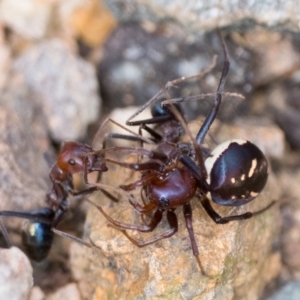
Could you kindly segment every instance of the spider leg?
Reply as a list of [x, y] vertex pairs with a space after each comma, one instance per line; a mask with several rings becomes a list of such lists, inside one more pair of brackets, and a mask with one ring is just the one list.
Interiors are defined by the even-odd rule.
[[190, 203], [186, 203], [183, 207], [183, 211], [186, 225], [186, 227], [188, 231], [191, 243], [193, 254], [195, 257], [197, 261], [199, 267], [203, 275], [204, 274], [205, 275], [199, 256], [199, 252], [197, 244], [194, 233], [192, 221], [192, 209]]
[[200, 73], [199, 74], [187, 77], [183, 77], [175, 79], [166, 83], [164, 87], [160, 90], [137, 111], [126, 121], [126, 125], [132, 125], [133, 122], [140, 122], [138, 121], [130, 121], [152, 104], [156, 102], [162, 96], [167, 94], [168, 98], [170, 98], [167, 93], [170, 88], [175, 87], [176, 87], [176, 84], [190, 80], [197, 79], [199, 79], [203, 77], [209, 73], [215, 67], [216, 63], [216, 56], [214, 56], [211, 65]]
[[124, 230], [120, 230], [133, 244], [139, 247], [144, 247], [148, 245], [152, 244], [160, 240], [168, 238], [175, 234], [178, 230], [178, 222], [177, 217], [173, 210], [168, 210], [166, 214], [167, 215], [167, 219], [170, 226], [170, 229], [167, 230], [162, 233], [147, 240], [136, 240], [129, 236], [127, 232]]
[[113, 225], [119, 229], [124, 229], [135, 230], [141, 232], [150, 232], [154, 230], [161, 221], [162, 217], [162, 211], [158, 210], [154, 213], [152, 218], [149, 224], [145, 225], [136, 225], [120, 222], [110, 217], [102, 208], [102, 207], [93, 202], [87, 198], [85, 200], [97, 208], [106, 219]]
[[227, 47], [224, 40], [222, 36], [220, 35], [221, 40], [225, 57], [224, 60], [223, 66], [222, 73], [217, 91], [216, 95], [215, 96], [215, 101], [214, 105], [211, 109], [200, 129], [196, 137], [196, 142], [199, 144], [203, 143], [203, 141], [207, 133], [217, 114], [221, 103], [222, 98], [222, 94], [223, 92], [227, 74], [229, 70], [230, 64], [228, 56], [228, 52]]
[[248, 212], [238, 215], [234, 215], [230, 216], [222, 217], [215, 211], [211, 205], [209, 199], [205, 196], [203, 194], [201, 198], [200, 196], [200, 201], [203, 207], [207, 213], [216, 224], [225, 224], [231, 221], [234, 221], [248, 219], [254, 216], [258, 215], [262, 213], [273, 206], [276, 202], [277, 201], [273, 201], [264, 208], [258, 211], [254, 212]]

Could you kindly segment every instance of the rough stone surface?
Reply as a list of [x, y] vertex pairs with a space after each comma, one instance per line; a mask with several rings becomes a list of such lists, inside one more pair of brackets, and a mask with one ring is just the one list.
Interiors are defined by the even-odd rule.
[[[218, 83], [219, 74], [223, 60], [222, 48], [216, 34], [211, 34], [199, 36], [195, 39], [188, 40], [183, 29], [176, 24], [170, 22], [160, 26], [148, 27], [133, 23], [122, 24], [111, 35], [104, 47], [103, 56], [98, 66], [98, 77], [105, 99], [104, 104], [106, 109], [111, 109], [117, 107], [123, 107], [131, 105], [142, 105], [162, 88], [169, 81], [184, 76], [189, 76], [198, 74], [212, 64], [214, 54], [219, 55], [217, 67], [203, 79], [189, 81], [185, 83], [177, 84], [178, 88], [174, 88], [169, 91], [172, 98], [200, 93], [214, 92]], [[205, 100], [200, 106], [199, 101], [185, 102], [185, 110], [192, 119], [201, 114], [205, 114], [209, 106]], [[246, 69], [242, 67], [243, 73], [239, 72], [235, 84], [246, 84], [243, 75]], [[233, 99], [231, 109], [235, 107], [240, 101]], [[231, 75], [235, 72], [236, 68], [232, 68]], [[239, 60], [239, 66], [244, 65]], [[230, 91], [235, 92], [231, 88], [227, 87]]]
[[[44, 202], [45, 194], [47, 187], [47, 175], [49, 167], [44, 156], [49, 145], [46, 139], [46, 130], [39, 121], [40, 112], [38, 107], [31, 111], [32, 107], [24, 105], [24, 118], [20, 118], [15, 111], [5, 107], [5, 104], [2, 100], [2, 107], [0, 111], [0, 123], [1, 141], [0, 150], [1, 154], [0, 171], [1, 191], [0, 189], [1, 205], [1, 210], [7, 210], [11, 209], [18, 210], [23, 210], [32, 208]], [[17, 90], [15, 96], [20, 96], [18, 100], [25, 100], [22, 97], [22, 90]], [[4, 98], [9, 101], [13, 106], [13, 99], [6, 95]], [[28, 123], [29, 120], [33, 121]]]
[[[285, 139], [283, 131], [278, 127], [267, 119], [259, 118], [247, 118], [246, 120], [238, 119], [231, 125], [221, 124], [223, 125], [214, 127], [211, 132], [214, 133], [221, 138], [220, 142], [221, 142], [235, 138], [242, 138], [250, 141], [259, 147], [266, 156], [270, 158], [274, 158], [278, 159], [283, 158], [285, 151]], [[263, 135], [263, 141], [261, 138]], [[199, 121], [198, 124], [199, 127]]]
[[296, 300], [300, 298], [300, 282], [298, 281], [293, 281], [288, 283], [282, 287], [273, 295], [266, 299], [269, 300]]
[[16, 74], [24, 77], [25, 83], [35, 92], [40, 95], [48, 121], [50, 131], [53, 138], [59, 142], [66, 140], [77, 140], [83, 137], [89, 123], [95, 121], [99, 114], [100, 100], [98, 94], [98, 88], [95, 71], [91, 64], [75, 56], [74, 50], [63, 41], [59, 39], [54, 39], [41, 43], [24, 52], [15, 62], [13, 69]]
[[11, 53], [10, 49], [5, 40], [5, 38], [4, 27], [0, 25], [0, 89], [1, 91], [6, 82], [10, 68], [11, 63], [12, 61], [11, 57]]
[[287, 140], [291, 147], [295, 149], [300, 149], [300, 135], [298, 130], [300, 122], [298, 116], [300, 112], [300, 107], [298, 97], [300, 91], [299, 86], [300, 81], [298, 77], [300, 73], [299, 72], [287, 80], [286, 79], [282, 85], [273, 84], [270, 89], [266, 97], [269, 109], [273, 112], [274, 120], [280, 127], [284, 132]]
[[45, 295], [43, 291], [40, 288], [36, 286], [34, 286], [31, 290], [31, 291], [30, 295], [29, 300], [41, 300], [45, 299]]
[[78, 288], [77, 287], [75, 283], [71, 283], [59, 289], [54, 293], [53, 294], [46, 297], [45, 299], [48, 300], [53, 300], [68, 299], [77, 300], [81, 300], [81, 299]]
[[0, 249], [0, 299], [6, 299], [15, 300], [26, 299], [29, 297], [30, 291], [33, 284], [32, 272], [32, 268], [30, 263], [28, 259], [24, 254], [24, 253], [17, 248], [14, 247], [10, 249]]
[[0, 20], [8, 25], [12, 28], [17, 32], [26, 38], [40, 38], [44, 36], [46, 32], [50, 17], [51, 13], [51, 1], [47, 1], [25, 0], [21, 2], [17, 0], [2, 0], [0, 3]]
[[[202, 275], [193, 256], [188, 235], [180, 207], [176, 210], [179, 221], [179, 232], [172, 237], [143, 248], [137, 248], [121, 233], [108, 225], [103, 216], [95, 209], [90, 210], [87, 220], [87, 233], [98, 248], [89, 250], [74, 244], [71, 253], [71, 262], [74, 277], [80, 282], [79, 287], [97, 299], [198, 299], [259, 299], [265, 284], [277, 275], [280, 267], [279, 255], [276, 251], [272, 254], [272, 245], [279, 232], [279, 208], [278, 203], [266, 212], [251, 219], [238, 222], [232, 222], [226, 225], [217, 225], [210, 219], [195, 198], [192, 202], [193, 212], [193, 224], [200, 255], [200, 259], [207, 276]], [[279, 185], [271, 172], [266, 188], [256, 200], [247, 205], [237, 208], [226, 208], [213, 204], [214, 208], [223, 216], [242, 213], [248, 211], [258, 211], [280, 195]], [[122, 198], [121, 203], [115, 204], [104, 200], [102, 193], [97, 200], [97, 195], [92, 196], [95, 201], [101, 201], [106, 212], [113, 218], [123, 222], [138, 224], [142, 222], [139, 216], [131, 207], [126, 198]], [[138, 174], [132, 175], [133, 172], [125, 169], [121, 171], [116, 167], [116, 173], [112, 170], [104, 175], [103, 182], [115, 186], [126, 183], [133, 182]], [[166, 229], [168, 226], [165, 220], [152, 234], [129, 232], [136, 239], [146, 239]], [[134, 196], [140, 200], [139, 191], [135, 191]]]
[[[69, 25], [73, 30], [75, 35], [83, 42], [90, 46], [98, 46], [103, 44], [111, 32], [116, 26], [116, 21], [111, 13], [101, 1], [97, 0], [93, 0], [91, 1], [81, 1], [82, 3], [76, 7], [70, 15], [65, 17], [64, 19], [62, 15], [62, 21], [68, 20]], [[61, 6], [67, 6], [67, 4], [61, 4]], [[61, 12], [65, 11], [65, 9], [61, 8]], [[69, 1], [69, 3], [72, 2], [74, 3], [76, 1]]]
[[[298, 167], [295, 161], [294, 163], [294, 170], [282, 169], [278, 176], [283, 188], [282, 199], [282, 215], [283, 221], [281, 241], [282, 255], [282, 259], [285, 267], [287, 268], [289, 275], [286, 275], [286, 277], [295, 279], [300, 280], [300, 260], [297, 249], [299, 248], [300, 244], [300, 209], [299, 196], [300, 190], [299, 183], [300, 177], [299, 164]], [[295, 159], [298, 160], [298, 157]]]
[[106, 1], [107, 5], [120, 20], [150, 20], [156, 23], [168, 19], [175, 19], [186, 27], [188, 31], [198, 32], [200, 30], [211, 30], [217, 27], [228, 26], [247, 27], [249, 28], [257, 24], [274, 28], [284, 28], [296, 31], [299, 30], [299, 16], [298, 12], [300, 8], [298, 1], [289, 0], [267, 1], [262, 2], [258, 0], [254, 1], [214, 1], [204, 2], [200, 0], [196, 1], [180, 1], [165, 0], [143, 1], [138, 0], [130, 1]]

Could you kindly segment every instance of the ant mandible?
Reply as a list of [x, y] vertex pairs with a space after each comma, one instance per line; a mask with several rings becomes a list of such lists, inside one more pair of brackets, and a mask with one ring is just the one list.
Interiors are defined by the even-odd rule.
[[[224, 224], [231, 221], [247, 219], [259, 214], [271, 207], [276, 202], [272, 202], [264, 208], [254, 213], [248, 212], [238, 215], [222, 217], [211, 206], [209, 199], [220, 205], [231, 206], [238, 206], [243, 205], [255, 199], [265, 186], [268, 176], [268, 163], [263, 153], [251, 142], [241, 139], [234, 139], [221, 144], [209, 154], [202, 144], [220, 108], [224, 86], [230, 65], [228, 57], [228, 51], [224, 39], [221, 37], [225, 59], [223, 65], [222, 73], [216, 94], [214, 103], [199, 131], [195, 140], [192, 136], [182, 117], [182, 112], [178, 110], [176, 105], [171, 103], [184, 101], [186, 98], [166, 100], [162, 102], [161, 109], [155, 105], [152, 119], [136, 121], [130, 121], [143, 109], [155, 101], [162, 92], [161, 90], [135, 114], [127, 120], [127, 125], [138, 126], [148, 131], [157, 145], [156, 149], [152, 151], [136, 147], [133, 152], [141, 156], [148, 156], [149, 160], [144, 163], [127, 163], [106, 159], [111, 162], [130, 169], [142, 171], [142, 175], [140, 179], [131, 184], [120, 187], [127, 192], [140, 187], [148, 202], [141, 205], [131, 198], [129, 201], [133, 208], [143, 216], [151, 214], [151, 218], [148, 224], [138, 225], [124, 223], [113, 219], [98, 205], [87, 199], [86, 200], [98, 208], [105, 218], [118, 229], [134, 244], [139, 247], [143, 247], [174, 235], [178, 230], [178, 223], [175, 211], [177, 207], [182, 206], [184, 218], [190, 239], [193, 253], [196, 258], [200, 268], [202, 269], [192, 223], [192, 210], [190, 202], [196, 195], [205, 210], [215, 223]], [[162, 220], [165, 211], [170, 228], [158, 235], [143, 241], [138, 241], [129, 236], [125, 229], [143, 232], [152, 232]], [[191, 139], [192, 143], [183, 147], [178, 141], [183, 132], [182, 126]], [[161, 134], [146, 125], [158, 124]], [[181, 78], [171, 82], [171, 85], [184, 80], [188, 78]], [[109, 149], [113, 151], [122, 152], [125, 148], [116, 148]]]

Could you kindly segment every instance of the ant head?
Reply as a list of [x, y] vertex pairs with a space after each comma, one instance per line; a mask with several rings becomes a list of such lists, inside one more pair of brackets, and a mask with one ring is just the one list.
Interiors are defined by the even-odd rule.
[[57, 159], [57, 164], [60, 169], [65, 173], [67, 173], [71, 174], [84, 172], [85, 166], [85, 160], [83, 159], [83, 155], [85, 154], [93, 151], [91, 147], [85, 144], [71, 141], [72, 142], [65, 142], [62, 147]]

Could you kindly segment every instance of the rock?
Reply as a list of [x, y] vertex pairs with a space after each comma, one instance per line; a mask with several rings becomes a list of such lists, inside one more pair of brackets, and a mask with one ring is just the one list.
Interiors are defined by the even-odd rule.
[[237, 119], [232, 125], [223, 124], [220, 126], [215, 126], [211, 132], [219, 137], [219, 143], [235, 138], [242, 138], [250, 141], [259, 147], [261, 150], [267, 157], [280, 159], [284, 157], [285, 151], [285, 139], [283, 131], [274, 124], [273, 124], [267, 119], [251, 117], [245, 119]]
[[98, 88], [95, 72], [92, 65], [82, 59], [76, 57], [74, 53], [66, 43], [59, 39], [51, 39], [53, 40], [42, 42], [26, 51], [15, 61], [13, 69], [15, 74], [24, 78], [25, 84], [29, 86], [32, 90], [40, 96], [51, 134], [54, 139], [59, 142], [67, 140], [77, 140], [83, 137], [88, 125], [97, 119], [99, 112], [100, 100], [97, 94]]
[[291, 35], [270, 31], [261, 30], [257, 29], [258, 30], [253, 30], [244, 34], [232, 33], [232, 36], [236, 43], [244, 47], [253, 53], [253, 63], [252, 70], [255, 74], [253, 80], [253, 84], [256, 88], [273, 82], [277, 79], [283, 77], [284, 75], [295, 71], [295, 65], [298, 65], [300, 61], [300, 56], [295, 41]]
[[299, 299], [300, 295], [300, 282], [298, 281], [293, 281], [286, 284], [282, 287], [275, 293], [271, 296], [266, 299], [268, 300], [295, 300]]
[[299, 11], [299, 3], [292, 0], [287, 1], [281, 0], [275, 2], [266, 2], [256, 1], [239, 3], [237, 2], [233, 3], [229, 1], [220, 2], [216, 0], [208, 3], [204, 3], [200, 0], [187, 3], [181, 1], [161, 0], [156, 0], [149, 2], [137, 0], [128, 3], [121, 1], [104, 1], [119, 20], [150, 20], [151, 22], [158, 23], [167, 19], [174, 19], [183, 24], [188, 32], [197, 33], [202, 30], [208, 31], [220, 27], [226, 27], [231, 26], [234, 28], [252, 28], [257, 24], [273, 28], [284, 28], [289, 30], [298, 31], [299, 27], [299, 16], [293, 12]]
[[[300, 175], [299, 167], [292, 170], [282, 168], [278, 176], [282, 186], [282, 194], [280, 195], [282, 200], [282, 230], [281, 239], [282, 259], [287, 269], [289, 274], [288, 278], [293, 280], [300, 279], [300, 260], [297, 249], [299, 248], [300, 244], [300, 205], [298, 200], [299, 198], [300, 189], [299, 185]], [[298, 157], [295, 159], [298, 160]]]
[[30, 39], [36, 39], [41, 38], [45, 35], [49, 21], [51, 16], [52, 6], [51, 1], [46, 1], [24, 0], [20, 6], [19, 0], [3, 0], [0, 4], [0, 20], [10, 26], [14, 30], [24, 37]]
[[31, 291], [30, 295], [29, 300], [41, 300], [45, 299], [45, 295], [43, 291], [40, 288], [36, 286], [34, 286], [31, 290]]
[[77, 7], [69, 17], [69, 25], [73, 30], [77, 38], [78, 38], [89, 46], [93, 47], [94, 46], [102, 45], [104, 43], [111, 32], [116, 26], [116, 21], [111, 13], [101, 1], [97, 0], [86, 2], [83, 1], [82, 5]]
[[4, 26], [1, 26], [0, 24], [0, 91], [2, 90], [5, 85], [9, 72], [11, 65], [12, 61], [11, 56], [11, 51], [5, 40], [5, 33]]
[[[218, 55], [217, 66], [203, 78], [186, 81], [185, 83], [179, 83], [169, 91], [170, 97], [174, 98], [202, 93], [212, 93], [216, 92], [223, 60], [222, 47], [220, 41], [215, 33], [188, 38], [182, 27], [177, 24], [169, 22], [149, 28], [140, 24], [131, 22], [120, 25], [109, 38], [103, 49], [103, 56], [98, 66], [98, 74], [100, 85], [105, 96], [104, 105], [107, 109], [132, 105], [142, 105], [154, 95], [170, 81], [185, 76], [192, 76], [200, 73], [212, 65], [214, 55]], [[235, 62], [236, 57], [234, 47], [230, 47], [230, 54], [234, 60], [230, 73], [232, 79], [228, 84], [225, 91], [236, 92], [237, 86], [246, 85], [247, 60], [240, 56]], [[183, 106], [189, 119], [193, 119], [208, 111], [213, 101], [213, 97], [208, 97], [204, 100], [185, 102]], [[222, 118], [232, 119], [232, 116], [238, 114], [237, 107], [241, 104], [241, 100], [232, 97], [230, 107], [227, 113], [222, 114]], [[166, 93], [161, 99], [168, 97]]]
[[44, 299], [49, 300], [54, 300], [67, 299], [78, 300], [82, 299], [80, 296], [80, 294], [77, 287], [75, 283], [71, 283], [59, 289], [56, 292], [51, 295], [48, 296]]
[[32, 272], [32, 268], [30, 263], [28, 259], [20, 249], [13, 247], [9, 249], [0, 249], [0, 298], [3, 299], [17, 300], [24, 299], [28, 299], [33, 283]]
[[[1, 203], [1, 210], [7, 210], [11, 209], [18, 210], [24, 210], [36, 207], [44, 203], [45, 195], [47, 190], [48, 172], [49, 167], [45, 160], [46, 148], [50, 149], [46, 137], [46, 129], [38, 122], [39, 108], [35, 107], [35, 111], [31, 111], [30, 104], [23, 111], [27, 118], [22, 119], [12, 110], [3, 106], [4, 102], [2, 102], [2, 108], [0, 111], [0, 126], [1, 146], [0, 144], [1, 160], [0, 179], [2, 183], [2, 187], [0, 191]], [[25, 100], [22, 97], [22, 91], [18, 89], [15, 96], [20, 96], [19, 100]], [[11, 100], [11, 104], [15, 101], [7, 95], [2, 99]], [[27, 123], [32, 118], [36, 118], [35, 122]]]
[[297, 77], [297, 73], [296, 73], [288, 79], [284, 80], [283, 84], [272, 84], [266, 96], [267, 101], [268, 105], [268, 109], [272, 111], [274, 120], [278, 125], [284, 132], [287, 141], [293, 149], [298, 150], [300, 149], [300, 135], [297, 129], [300, 125], [300, 121], [298, 117], [300, 110], [299, 102], [297, 97], [300, 91], [299, 86], [299, 80]]
[[[221, 225], [216, 225], [205, 212], [198, 201], [194, 198], [191, 202], [193, 210], [193, 225], [200, 254], [200, 258], [206, 277], [200, 272], [195, 258], [192, 253], [190, 242], [180, 207], [176, 210], [179, 221], [179, 231], [172, 237], [155, 243], [143, 248], [139, 248], [132, 244], [122, 233], [108, 225], [104, 217], [95, 208], [91, 209], [87, 218], [87, 234], [97, 247], [88, 251], [82, 247], [75, 245], [71, 254], [71, 263], [74, 276], [79, 282], [79, 288], [84, 287], [85, 292], [89, 291], [89, 298], [104, 299], [157, 299], [169, 297], [173, 299], [190, 299], [200, 297], [204, 299], [259, 299], [265, 285], [279, 273], [280, 263], [278, 252], [272, 253], [272, 246], [279, 233], [279, 208], [277, 204], [262, 214], [247, 220]], [[276, 179], [271, 172], [267, 185], [263, 191], [252, 203], [236, 208], [230, 208], [212, 204], [218, 213], [223, 216], [243, 213], [247, 211], [256, 211], [266, 206], [280, 194], [280, 187]], [[99, 195], [94, 194], [91, 198], [100, 203], [108, 215], [119, 221], [132, 224], [142, 224], [140, 217], [129, 204], [127, 197], [121, 197], [121, 202], [116, 204], [104, 199], [103, 194]], [[114, 186], [134, 182], [140, 175], [124, 168], [121, 173], [119, 167], [104, 174], [102, 182]], [[146, 239], [154, 236], [169, 228], [165, 219], [153, 233], [137, 233], [133, 231], [127, 231], [135, 239]], [[136, 190], [132, 195], [141, 202], [140, 191]], [[244, 297], [247, 290], [247, 298]]]

